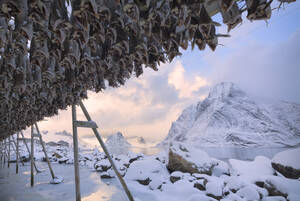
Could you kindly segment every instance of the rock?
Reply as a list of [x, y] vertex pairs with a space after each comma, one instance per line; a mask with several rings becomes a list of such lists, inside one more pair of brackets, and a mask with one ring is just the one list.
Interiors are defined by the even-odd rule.
[[58, 146], [58, 143], [51, 141], [47, 143], [46, 144], [46, 145], [51, 146]]
[[272, 182], [268, 181], [266, 181], [264, 187], [265, 188], [267, 189], [270, 196], [281, 196], [286, 198], [287, 196], [287, 194], [279, 190]]
[[289, 166], [285, 166], [278, 163], [276, 163], [272, 162], [272, 166], [273, 168], [284, 176], [288, 178], [295, 179], [296, 179], [300, 178], [300, 169], [295, 169]]
[[194, 188], [196, 188], [200, 190], [201, 191], [205, 191], [206, 190], [205, 185], [205, 180], [197, 180], [194, 184]]
[[113, 170], [110, 171], [102, 172], [101, 171], [100, 176], [101, 178], [106, 179], [114, 178], [115, 177], [113, 171], [112, 173]]
[[300, 148], [295, 148], [297, 149], [289, 149], [281, 152], [275, 155], [272, 160], [272, 167], [277, 171], [287, 178], [296, 179], [300, 178], [300, 161], [299, 163]]
[[174, 171], [176, 172], [171, 173], [170, 177], [170, 181], [173, 183], [174, 183], [179, 180], [183, 178], [183, 173], [178, 171]]
[[96, 171], [103, 172], [104, 172], [110, 169], [111, 167], [111, 165], [109, 161], [105, 159], [95, 162], [94, 167], [96, 170]]
[[56, 152], [55, 151], [52, 155], [52, 157], [54, 157], [58, 159], [63, 158], [62, 154], [60, 154]]
[[206, 174], [211, 175], [213, 166], [217, 164], [208, 156], [208, 154], [198, 149], [196, 149], [192, 147], [178, 143], [176, 143], [170, 147], [168, 155], [169, 159], [167, 167], [170, 172], [178, 171], [192, 173], [190, 174], [197, 173]]
[[60, 146], [64, 146], [69, 147], [69, 143], [65, 141], [61, 140], [56, 143]]
[[135, 180], [137, 181], [141, 184], [143, 185], [147, 185], [151, 182], [150, 178], [147, 178], [143, 180]]
[[230, 173], [229, 167], [227, 163], [223, 161], [215, 159], [217, 164], [217, 165], [214, 166], [212, 170], [212, 175], [219, 177], [222, 175], [228, 175], [229, 177]]
[[169, 174], [165, 166], [161, 163], [153, 158], [146, 158], [148, 159], [134, 161], [129, 167], [124, 178], [127, 180], [131, 180], [136, 181], [143, 185], [147, 185], [151, 182], [156, 180], [163, 181], [167, 181], [169, 178]]

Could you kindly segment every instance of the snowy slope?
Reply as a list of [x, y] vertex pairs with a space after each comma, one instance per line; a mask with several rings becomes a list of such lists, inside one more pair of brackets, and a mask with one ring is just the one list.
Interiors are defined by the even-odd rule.
[[300, 105], [292, 103], [285, 102], [269, 105], [258, 104], [253, 100], [244, 92], [232, 83], [220, 83], [213, 88], [206, 99], [185, 109], [178, 119], [172, 125], [168, 135], [162, 144], [167, 144], [173, 141], [187, 142], [196, 146], [225, 147], [235, 146], [248, 147], [281, 147], [294, 146], [300, 143]]
[[131, 145], [132, 144], [128, 143], [121, 132], [118, 132], [114, 134], [109, 136], [106, 141], [105, 143], [107, 147], [107, 148], [111, 154], [115, 154], [118, 155], [123, 154], [127, 154]]

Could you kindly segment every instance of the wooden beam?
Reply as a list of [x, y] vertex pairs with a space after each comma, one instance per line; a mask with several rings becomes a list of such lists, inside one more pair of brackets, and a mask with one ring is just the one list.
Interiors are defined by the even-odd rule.
[[[100, 144], [108, 159], [111, 164], [113, 169], [119, 180], [127, 196], [130, 201], [134, 201], [133, 197], [126, 184], [122, 177], [118, 171], [107, 149], [101, 137], [96, 128], [92, 128], [93, 131]], [[85, 116], [88, 121], [91, 121], [91, 118], [88, 112], [82, 102], [81, 100], [79, 104]]]
[[37, 123], [35, 123], [35, 126], [39, 136], [39, 139], [40, 143], [42, 146], [43, 151], [48, 165], [50, 172], [50, 173], [52, 177], [53, 180], [55, 177], [54, 172], [52, 168], [51, 164], [46, 151], [45, 145], [42, 139], [42, 136], [39, 130]]
[[34, 164], [33, 166], [34, 162], [34, 145], [33, 130], [33, 124], [31, 127], [31, 153], [30, 151], [31, 155], [30, 153], [31, 163], [31, 185], [33, 188], [34, 184], [34, 170], [33, 168]]
[[73, 139], [74, 157], [74, 162], [75, 180], [75, 185], [76, 197], [76, 201], [81, 201], [80, 188], [80, 181], [79, 170], [78, 153], [78, 139], [77, 128], [75, 124], [76, 120], [76, 105], [72, 105], [72, 117], [73, 135]]
[[76, 121], [74, 122], [75, 126], [79, 127], [90, 128], [98, 128], [97, 124], [93, 121]]
[[40, 134], [35, 134], [34, 132], [33, 137], [40, 137]]

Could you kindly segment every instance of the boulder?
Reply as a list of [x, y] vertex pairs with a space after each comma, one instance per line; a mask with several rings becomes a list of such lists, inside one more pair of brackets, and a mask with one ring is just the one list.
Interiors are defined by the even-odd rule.
[[274, 156], [271, 163], [273, 168], [287, 178], [296, 179], [300, 178], [300, 161], [299, 163], [300, 148], [295, 148], [297, 149], [290, 149], [279, 153]]
[[167, 167], [170, 172], [178, 171], [192, 173], [190, 174], [196, 173], [212, 175], [212, 169], [216, 164], [216, 162], [211, 159], [206, 152], [203, 151], [180, 143], [179, 143], [171, 145], [170, 147], [168, 156], [169, 158], [167, 166]]

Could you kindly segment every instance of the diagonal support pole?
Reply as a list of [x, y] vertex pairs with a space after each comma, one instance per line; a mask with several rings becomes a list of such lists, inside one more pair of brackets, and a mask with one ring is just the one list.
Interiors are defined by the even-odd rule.
[[13, 149], [16, 155], [16, 157], [17, 161], [15, 162], [20, 161], [21, 161], [21, 162], [24, 167], [24, 163], [21, 159], [21, 157], [19, 151], [17, 149], [17, 145], [13, 137], [12, 136], [12, 141], [14, 146], [12, 146]]
[[[130, 192], [126, 184], [121, 175], [118, 171], [107, 149], [101, 137], [96, 128], [92, 128], [93, 131], [102, 148], [106, 155], [108, 159], [111, 164], [113, 169], [119, 180], [127, 196], [130, 201], [134, 201], [133, 197]], [[87, 110], [81, 100], [79, 103], [79, 104], [85, 116], [88, 121], [92, 121], [90, 116]]]
[[39, 140], [43, 150], [46, 160], [48, 164], [49, 169], [53, 180], [54, 179], [55, 179], [54, 171], [53, 170], [49, 159], [46, 151], [45, 144], [42, 138], [42, 136], [39, 130], [37, 123], [35, 123], [35, 125], [37, 132], [39, 136]]
[[[23, 132], [22, 131], [20, 132], [23, 139], [24, 139], [23, 142], [24, 143], [29, 155], [29, 157], [31, 157], [31, 153], [29, 149], [28, 145], [25, 139], [23, 138], [25, 138]], [[34, 167], [37, 173], [40, 173], [42, 171], [38, 170], [38, 169], [36, 165], [35, 161], [33, 161]]]

